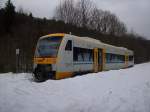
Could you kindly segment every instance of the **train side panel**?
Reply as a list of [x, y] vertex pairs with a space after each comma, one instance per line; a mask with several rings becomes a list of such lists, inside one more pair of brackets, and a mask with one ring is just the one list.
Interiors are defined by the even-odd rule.
[[72, 45], [73, 43], [71, 38], [66, 37], [66, 34], [65, 37], [64, 37], [60, 46], [57, 58], [56, 69], [56, 79], [60, 79], [68, 77], [71, 77], [73, 73], [73, 55], [72, 48], [73, 50]]
[[106, 63], [104, 71], [105, 70], [113, 70], [117, 69], [126, 68], [124, 66], [126, 65], [123, 63]]
[[[96, 71], [108, 70], [125, 68], [129, 66], [131, 66], [135, 63], [132, 61], [130, 61], [126, 59], [122, 62], [107, 62], [107, 56], [106, 58], [107, 53], [112, 54], [121, 55], [129, 58], [129, 55], [133, 55], [133, 53], [131, 52], [127, 52], [128, 50], [126, 49], [113, 46], [106, 44], [104, 44], [98, 41], [98, 42], [87, 41], [84, 37], [78, 37], [70, 35], [65, 35], [62, 41], [61, 45], [59, 49], [57, 61], [56, 66], [56, 79], [60, 79], [73, 76], [75, 73], [90, 72], [94, 72], [95, 67], [94, 64], [94, 50], [95, 48], [100, 49], [103, 51], [102, 54], [102, 62], [101, 64], [102, 68], [101, 70], [99, 69]], [[76, 53], [75, 49], [83, 50], [84, 53], [84, 50], [91, 50], [93, 54], [92, 56], [92, 60], [88, 60], [84, 59], [84, 61], [79, 59], [82, 57], [80, 56], [78, 56], [78, 60], [75, 60], [74, 57], [77, 52]], [[71, 40], [71, 48], [70, 50], [66, 50], [66, 48], [69, 40], [70, 42]], [[84, 56], [84, 58], [88, 57], [88, 54]], [[99, 64], [98, 66], [100, 66]]]

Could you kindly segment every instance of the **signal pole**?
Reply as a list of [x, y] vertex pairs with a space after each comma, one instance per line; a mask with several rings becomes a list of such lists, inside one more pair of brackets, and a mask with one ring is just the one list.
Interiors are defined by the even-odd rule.
[[16, 50], [16, 73], [20, 72], [19, 71], [19, 53], [20, 49], [18, 47]]

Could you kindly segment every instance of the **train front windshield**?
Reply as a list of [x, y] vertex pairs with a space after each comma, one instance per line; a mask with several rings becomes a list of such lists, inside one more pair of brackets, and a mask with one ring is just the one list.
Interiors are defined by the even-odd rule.
[[57, 55], [58, 50], [61, 43], [62, 37], [58, 36], [59, 37], [56, 36], [54, 37], [50, 37], [44, 38], [39, 40], [37, 45], [36, 52], [35, 53], [36, 57], [56, 57]]

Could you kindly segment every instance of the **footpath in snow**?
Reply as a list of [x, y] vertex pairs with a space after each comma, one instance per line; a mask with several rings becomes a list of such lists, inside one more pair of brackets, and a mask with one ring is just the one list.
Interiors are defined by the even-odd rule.
[[61, 80], [48, 80], [42, 83], [38, 83], [31, 81], [31, 74], [23, 73], [19, 74], [15, 74], [11, 73], [0, 74], [0, 112], [150, 112], [150, 63], [146, 63], [144, 64], [140, 64], [128, 69], [114, 70], [97, 73], [94, 73]]

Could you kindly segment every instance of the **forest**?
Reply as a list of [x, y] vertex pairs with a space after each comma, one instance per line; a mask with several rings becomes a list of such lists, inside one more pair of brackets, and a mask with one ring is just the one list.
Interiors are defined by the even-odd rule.
[[[5, 7], [0, 7], [0, 72], [16, 72], [16, 63], [18, 60], [19, 72], [32, 72], [32, 67], [34, 52], [37, 41], [41, 36], [46, 35], [52, 33], [56, 33], [60, 32], [65, 33], [70, 33], [74, 35], [94, 38], [99, 40], [105, 43], [117, 46], [125, 47], [134, 51], [135, 59], [136, 64], [145, 62], [150, 61], [150, 40], [145, 39], [145, 37], [132, 32], [129, 32], [125, 24], [114, 14], [109, 11], [106, 11], [99, 9], [88, 0], [80, 0], [76, 3], [72, 0], [66, 0], [62, 3], [57, 6], [54, 13], [53, 18], [49, 19], [45, 18], [38, 18], [33, 16], [32, 13], [27, 13], [22, 10], [24, 9], [17, 10], [11, 0], [8, 0], [5, 5]], [[16, 49], [19, 49], [19, 53], [18, 58], [16, 58]]]

